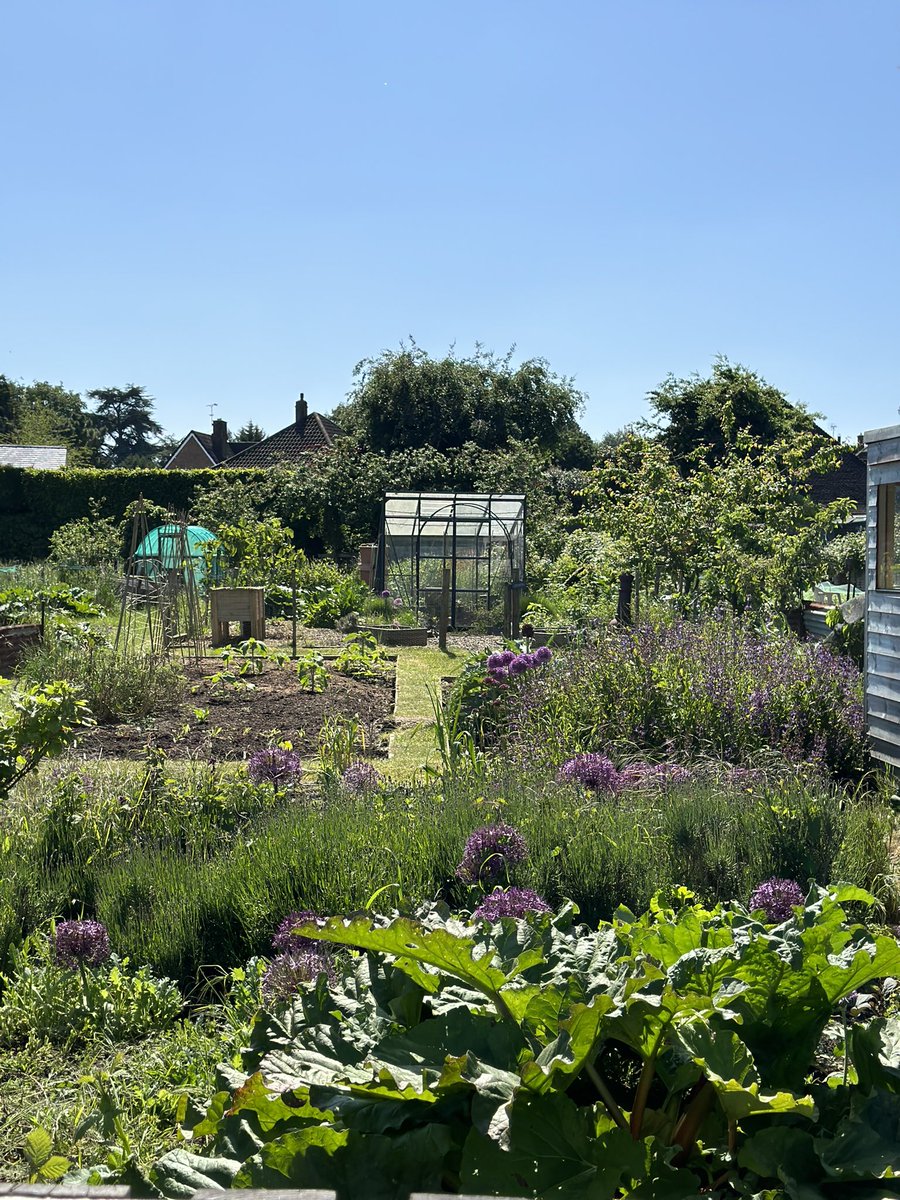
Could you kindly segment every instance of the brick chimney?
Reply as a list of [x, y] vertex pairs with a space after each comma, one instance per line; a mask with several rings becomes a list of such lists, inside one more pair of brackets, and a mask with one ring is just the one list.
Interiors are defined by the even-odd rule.
[[228, 455], [228, 435], [227, 422], [222, 419], [215, 419], [212, 423], [212, 453], [215, 460], [218, 463], [222, 462]]
[[308, 411], [308, 407], [302, 392], [295, 405], [295, 424], [297, 432], [302, 433], [304, 427], [307, 419]]

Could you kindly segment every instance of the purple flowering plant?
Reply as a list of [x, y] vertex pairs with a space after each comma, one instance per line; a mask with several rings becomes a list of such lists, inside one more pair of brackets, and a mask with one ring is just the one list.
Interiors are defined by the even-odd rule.
[[622, 777], [610, 759], [602, 754], [590, 753], [583, 753], [574, 756], [561, 765], [557, 777], [560, 782], [579, 784], [593, 792], [613, 795], [617, 794], [623, 787]]
[[343, 791], [352, 795], [361, 795], [377, 790], [382, 780], [381, 774], [371, 763], [357, 759], [350, 763], [340, 775], [340, 786]]
[[509, 879], [510, 869], [524, 862], [528, 856], [528, 849], [524, 837], [516, 828], [504, 821], [476, 829], [467, 839], [461, 859], [456, 869], [457, 877], [467, 883], [485, 886], [503, 879]]
[[54, 934], [54, 951], [56, 962], [70, 969], [100, 966], [110, 958], [111, 950], [109, 935], [105, 925], [95, 920], [85, 919], [83, 920], [63, 920], [56, 924]]
[[793, 908], [804, 905], [805, 895], [799, 884], [792, 880], [773, 877], [758, 885], [750, 895], [748, 906], [751, 911], [763, 910], [768, 923], [779, 924], [793, 915]]
[[288, 788], [298, 783], [302, 774], [302, 767], [300, 756], [292, 750], [280, 747], [270, 747], [258, 751], [251, 756], [248, 765], [248, 774], [252, 782], [256, 784], [268, 783], [277, 789]]
[[510, 887], [505, 889], [498, 888], [486, 894], [472, 914], [472, 920], [485, 920], [491, 923], [496, 923], [504, 917], [522, 918], [532, 914], [547, 913], [553, 911], [543, 898], [533, 891], [525, 888]]
[[[613, 746], [648, 752], [650, 758], [668, 757], [683, 763], [698, 758], [720, 758], [738, 766], [753, 767], [762, 753], [815, 767], [837, 778], [859, 778], [869, 761], [862, 707], [862, 676], [853, 661], [822, 645], [808, 646], [791, 635], [758, 628], [736, 619], [717, 623], [710, 619], [606, 628], [592, 644], [578, 647], [566, 656], [566, 670], [545, 673], [526, 670], [517, 675], [515, 694], [508, 694], [496, 736], [509, 746], [538, 747], [545, 761], [562, 761], [573, 744], [597, 753]], [[584, 730], [589, 730], [592, 743], [585, 745]]]
[[270, 1005], [289, 1003], [300, 990], [302, 985], [313, 983], [323, 972], [330, 983], [334, 983], [336, 975], [330, 956], [316, 945], [301, 949], [292, 949], [275, 956], [262, 977], [261, 989], [264, 1002]]

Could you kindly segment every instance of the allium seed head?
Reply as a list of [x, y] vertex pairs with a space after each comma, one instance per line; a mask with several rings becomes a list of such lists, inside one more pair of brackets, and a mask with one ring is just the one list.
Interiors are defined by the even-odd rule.
[[299, 935], [295, 931], [302, 925], [320, 921], [318, 915], [310, 911], [303, 910], [298, 912], [292, 912], [282, 920], [272, 940], [272, 946], [276, 951], [293, 953], [310, 950], [320, 950], [323, 944], [319, 941]]
[[759, 885], [751, 894], [748, 907], [751, 911], [762, 910], [765, 914], [768, 923], [780, 923], [791, 917], [794, 906], [803, 905], [805, 900], [804, 893], [797, 882], [773, 877]]
[[469, 883], [493, 883], [508, 874], [509, 868], [524, 861], [528, 854], [527, 846], [520, 832], [511, 825], [502, 822], [479, 828], [472, 833], [466, 843], [462, 857], [456, 871], [457, 877]]
[[261, 988], [264, 1001], [270, 1004], [289, 1002], [298, 992], [302, 984], [314, 982], [320, 973], [324, 972], [331, 983], [336, 979], [335, 972], [329, 957], [320, 948], [279, 954], [271, 963], [262, 979]]
[[375, 790], [381, 782], [381, 776], [377, 769], [369, 763], [361, 760], [355, 760], [342, 773], [340, 781], [342, 789], [347, 793], [356, 794], [362, 794]]
[[622, 778], [612, 762], [605, 756], [593, 753], [583, 753], [575, 756], [564, 763], [558, 773], [558, 781], [579, 783], [590, 790], [615, 794], [622, 789]]
[[62, 965], [74, 969], [80, 964], [88, 966], [97, 966], [107, 961], [111, 953], [109, 936], [104, 924], [93, 920], [67, 920], [56, 924], [54, 945], [56, 961]]
[[552, 911], [549, 905], [536, 893], [528, 889], [511, 887], [504, 890], [500, 889], [495, 890], [485, 896], [481, 903], [472, 914], [473, 920], [480, 919], [495, 923], [504, 917], [522, 918], [532, 913], [544, 913]]
[[248, 773], [251, 781], [257, 784], [269, 783], [278, 788], [287, 787], [299, 781], [302, 771], [300, 756], [293, 751], [275, 747], [271, 747], [256, 752], [250, 759], [248, 765]]

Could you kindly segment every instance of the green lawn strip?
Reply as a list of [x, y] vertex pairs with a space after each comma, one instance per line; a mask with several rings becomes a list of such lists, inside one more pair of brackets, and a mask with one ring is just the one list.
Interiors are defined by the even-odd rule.
[[401, 724], [389, 739], [389, 757], [384, 766], [385, 773], [396, 779], [406, 779], [415, 774], [435, 753], [433, 730], [434, 722], [431, 696], [440, 690], [441, 678], [457, 675], [461, 670], [468, 655], [461, 652], [445, 652], [432, 648], [402, 648], [397, 650], [395, 717]]

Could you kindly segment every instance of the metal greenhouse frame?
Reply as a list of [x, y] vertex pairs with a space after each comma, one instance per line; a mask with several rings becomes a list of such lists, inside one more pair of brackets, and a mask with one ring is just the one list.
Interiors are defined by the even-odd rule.
[[526, 504], [524, 496], [492, 493], [421, 493], [389, 493], [385, 496], [375, 576], [377, 590], [388, 590], [425, 621], [434, 620], [439, 613], [444, 566], [450, 569], [449, 617], [452, 628], [469, 628], [479, 617], [489, 622], [493, 616], [498, 626], [503, 622], [501, 607], [507, 604], [507, 592], [523, 587], [525, 572], [525, 524]]

